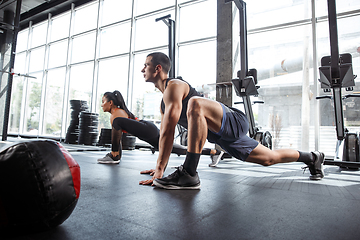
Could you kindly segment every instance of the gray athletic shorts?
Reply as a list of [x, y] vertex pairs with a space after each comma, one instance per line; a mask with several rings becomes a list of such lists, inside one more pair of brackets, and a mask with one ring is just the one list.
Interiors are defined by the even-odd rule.
[[218, 144], [226, 151], [235, 158], [245, 161], [251, 152], [259, 143], [255, 140], [251, 138], [246, 135], [249, 129], [249, 124], [246, 115], [241, 111], [237, 109], [229, 107], [221, 103], [220, 103], [223, 109], [223, 115], [221, 128], [219, 132], [215, 133], [209, 130], [207, 138], [209, 142]]

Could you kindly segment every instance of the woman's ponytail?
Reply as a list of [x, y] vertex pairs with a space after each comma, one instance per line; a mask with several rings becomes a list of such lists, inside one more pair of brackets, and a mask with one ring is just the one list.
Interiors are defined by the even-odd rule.
[[129, 111], [126, 105], [122, 95], [119, 91], [116, 90], [112, 93], [114, 97], [114, 104], [125, 111], [128, 114], [129, 118], [134, 119], [135, 119], [135, 118], [134, 114]]

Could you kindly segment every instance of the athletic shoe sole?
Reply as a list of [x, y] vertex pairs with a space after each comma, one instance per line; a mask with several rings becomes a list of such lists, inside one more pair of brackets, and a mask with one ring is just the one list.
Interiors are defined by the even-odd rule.
[[116, 161], [106, 161], [98, 160], [98, 163], [107, 164], [119, 164], [120, 162], [120, 160]]
[[311, 180], [320, 180], [324, 177], [317, 175], [312, 175], [308, 178]]
[[185, 186], [169, 185], [163, 185], [156, 181], [156, 178], [153, 182], [153, 183], [156, 187], [165, 189], [174, 190], [195, 190], [200, 189], [201, 186], [199, 182], [198, 184], [191, 186]]

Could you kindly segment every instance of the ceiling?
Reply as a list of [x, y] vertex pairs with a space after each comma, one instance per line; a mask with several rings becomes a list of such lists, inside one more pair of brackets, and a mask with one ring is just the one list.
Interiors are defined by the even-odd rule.
[[[20, 30], [25, 28], [29, 26], [29, 22], [31, 21], [35, 24], [42, 21], [46, 20], [48, 17], [48, 13], [50, 13], [54, 16], [63, 12], [71, 9], [71, 3], [75, 4], [75, 8], [76, 7], [94, 0], [22, 0], [20, 15]], [[0, 0], [0, 29], [3, 28], [3, 29], [8, 27], [4, 22], [4, 12], [8, 10], [9, 11], [16, 12], [16, 8], [17, 0]]]

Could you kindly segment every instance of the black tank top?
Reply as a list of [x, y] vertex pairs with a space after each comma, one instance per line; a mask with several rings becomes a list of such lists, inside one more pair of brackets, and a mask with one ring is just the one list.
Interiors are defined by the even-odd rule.
[[[180, 80], [181, 80], [188, 84], [190, 88], [188, 95], [182, 100], [182, 109], [180, 117], [178, 123], [179, 124], [187, 129], [188, 125], [187, 120], [187, 113], [186, 115], [187, 110], [188, 102], [191, 97], [196, 96], [201, 96], [201, 94], [196, 91], [190, 84], [185, 81], [181, 79], [177, 79]], [[165, 112], [165, 105], [163, 100], [162, 98], [161, 105], [161, 109], [164, 114]], [[165, 90], [167, 86], [169, 81], [172, 79], [168, 78], [166, 81]]]

